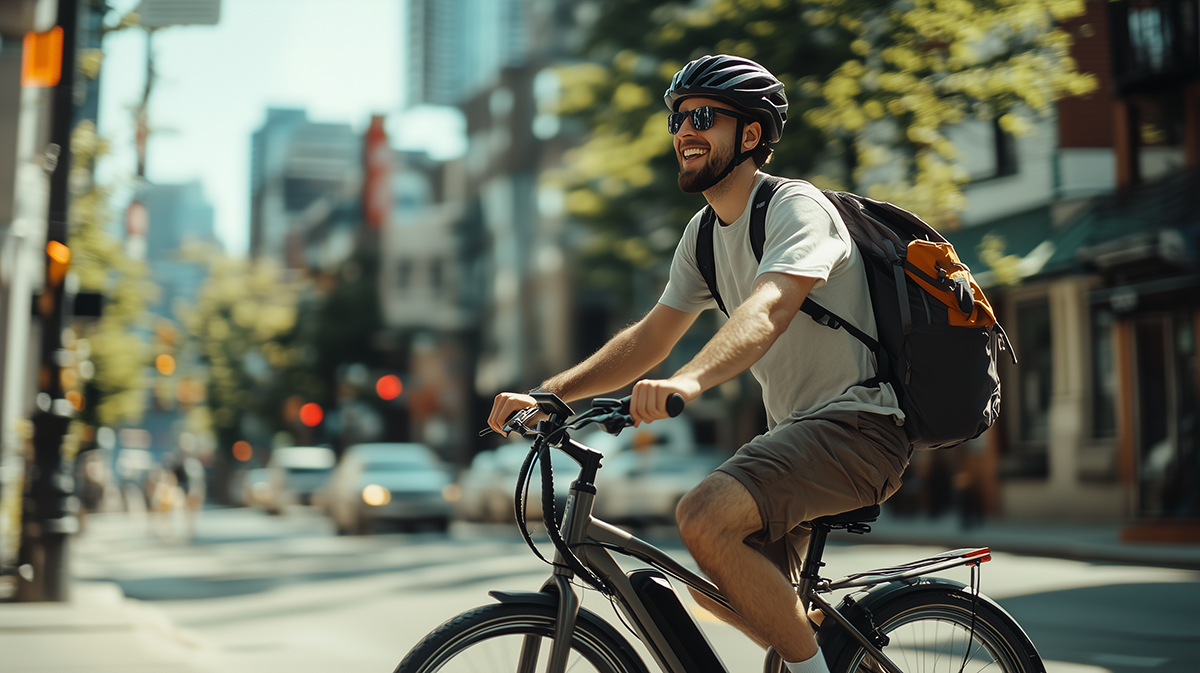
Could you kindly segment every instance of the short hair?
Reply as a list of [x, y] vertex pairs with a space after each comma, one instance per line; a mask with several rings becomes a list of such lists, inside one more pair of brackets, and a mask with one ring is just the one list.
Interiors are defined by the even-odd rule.
[[762, 143], [753, 150], [751, 152], [750, 158], [753, 160], [757, 168], [761, 168], [771, 160], [774, 151], [772, 147], [766, 143]]

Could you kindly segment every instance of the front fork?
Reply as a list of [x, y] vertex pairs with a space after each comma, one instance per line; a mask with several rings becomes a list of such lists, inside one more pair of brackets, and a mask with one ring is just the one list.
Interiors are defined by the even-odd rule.
[[[553, 592], [558, 596], [556, 618], [547, 673], [561, 673], [565, 671], [572, 644], [574, 631], [581, 602], [571, 584], [574, 574], [567, 566], [560, 552], [556, 551], [553, 574], [542, 587], [543, 592]], [[573, 487], [569, 493], [562, 520], [564, 524], [562, 530], [564, 541], [570, 546], [577, 544], [581, 541], [572, 538], [586, 533], [586, 525], [580, 525], [575, 519], [577, 510], [581, 510], [585, 521], [590, 518], [593, 494], [579, 491]], [[541, 637], [526, 636], [518, 671], [522, 673], [535, 673]]]

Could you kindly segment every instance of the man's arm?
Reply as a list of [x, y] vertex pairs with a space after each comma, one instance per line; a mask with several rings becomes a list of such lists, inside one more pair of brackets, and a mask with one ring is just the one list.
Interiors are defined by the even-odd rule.
[[[557, 394], [564, 402], [598, 395], [624, 387], [664, 360], [678, 341], [694, 322], [698, 314], [683, 312], [660, 303], [639, 321], [618, 333], [596, 352], [580, 364], [543, 382], [541, 389]], [[502, 393], [496, 397], [488, 423], [493, 430], [500, 432], [512, 412], [535, 405], [530, 395], [515, 393]]]
[[678, 393], [689, 403], [706, 390], [738, 375], [757, 362], [786, 330], [816, 282], [815, 278], [778, 273], [764, 273], [756, 280], [752, 294], [733, 314], [696, 357], [668, 379], [639, 381], [634, 387], [630, 411], [638, 424], [666, 417], [666, 400], [672, 393]]

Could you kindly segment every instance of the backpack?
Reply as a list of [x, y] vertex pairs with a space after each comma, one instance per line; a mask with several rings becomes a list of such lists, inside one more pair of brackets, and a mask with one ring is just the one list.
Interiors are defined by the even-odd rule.
[[[818, 323], [834, 329], [842, 328], [872, 351], [876, 359], [877, 375], [861, 384], [872, 388], [885, 381], [893, 386], [906, 417], [904, 426], [911, 445], [917, 449], [949, 448], [979, 435], [996, 421], [1000, 405], [1000, 384], [997, 368], [997, 348], [1007, 350], [1014, 365], [1017, 361], [1012, 346], [968, 267], [962, 264], [949, 241], [915, 215], [888, 203], [876, 201], [852, 193], [821, 190], [837, 209], [863, 258], [878, 335], [878, 341], [808, 297], [799, 309]], [[698, 267], [718, 307], [728, 315], [717, 288], [713, 244], [716, 213], [706, 205], [699, 226], [696, 249]], [[789, 181], [769, 175], [756, 191], [751, 206], [749, 236], [756, 259], [762, 261], [767, 206], [775, 193]]]

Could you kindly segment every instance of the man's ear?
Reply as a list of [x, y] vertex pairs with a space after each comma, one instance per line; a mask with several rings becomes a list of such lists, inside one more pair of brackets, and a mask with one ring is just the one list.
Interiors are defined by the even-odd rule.
[[755, 121], [746, 125], [743, 135], [742, 151], [751, 151], [761, 144], [762, 138], [762, 127], [760, 122]]

